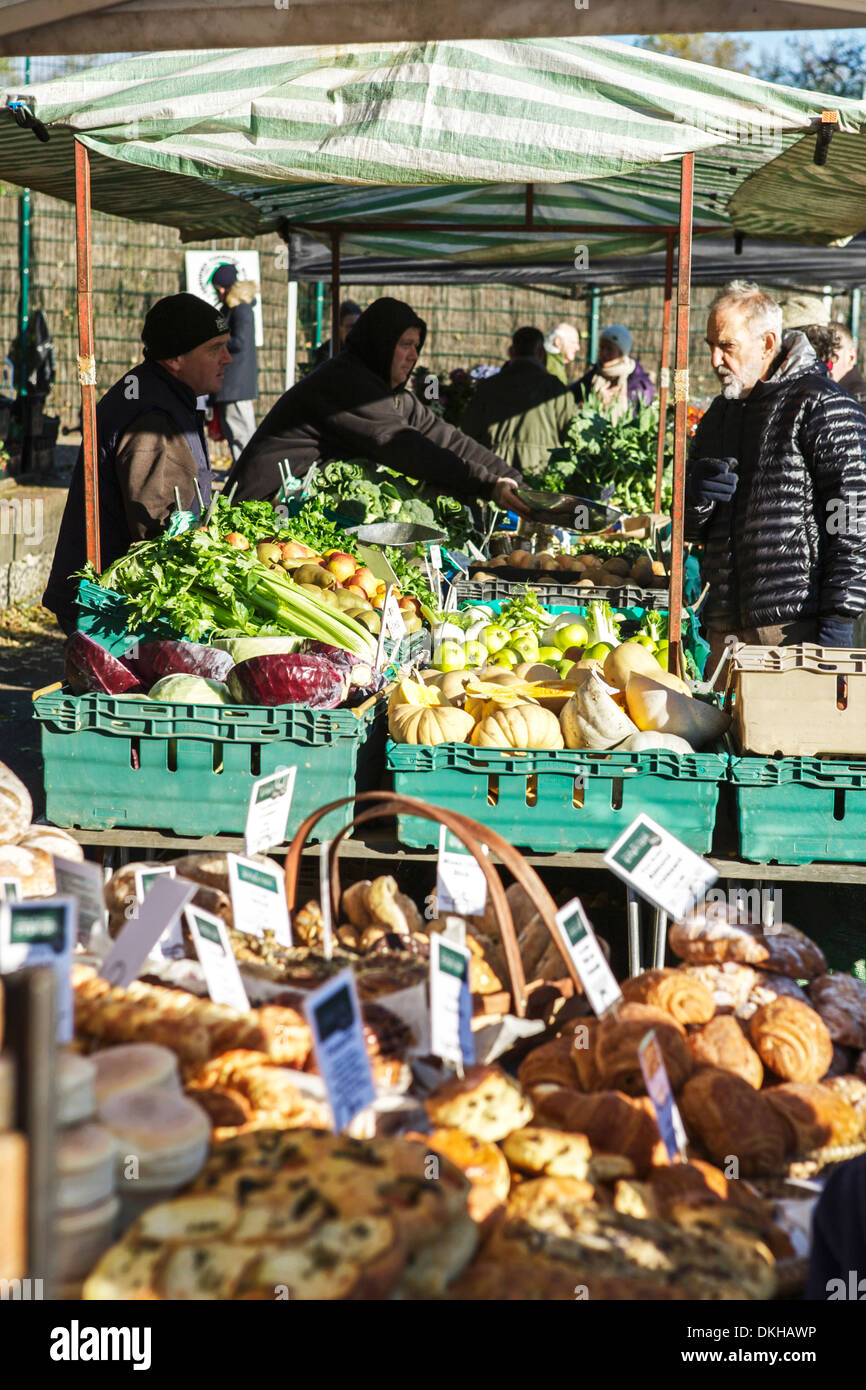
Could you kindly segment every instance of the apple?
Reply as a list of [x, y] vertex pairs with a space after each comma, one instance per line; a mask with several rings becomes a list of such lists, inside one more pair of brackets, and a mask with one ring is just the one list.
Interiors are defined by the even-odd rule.
[[487, 647], [488, 652], [491, 656], [509, 645], [511, 640], [511, 633], [503, 627], [495, 625], [489, 625], [484, 631], [483, 637]]
[[437, 670], [444, 672], [456, 671], [466, 669], [466, 657], [463, 643], [451, 639], [447, 639], [442, 642], [437, 655], [437, 659], [432, 663]]
[[554, 646], [539, 646], [539, 661], [556, 665], [562, 660], [562, 652]]
[[226, 534], [225, 539], [226, 543], [234, 548], [241, 550], [250, 550], [250, 543], [243, 534], [236, 532]]
[[612, 645], [604, 642], [599, 642], [583, 649], [583, 659], [592, 659], [604, 662], [607, 656], [613, 649]]
[[291, 559], [304, 559], [312, 557], [315, 553], [312, 549], [301, 543], [294, 541], [282, 542], [282, 553], [284, 558]]
[[518, 653], [521, 661], [537, 662], [539, 658], [539, 649], [537, 641], [533, 634], [521, 634], [516, 636], [512, 635], [510, 649]]
[[490, 664], [496, 666], [500, 666], [511, 669], [520, 663], [523, 659], [521, 655], [510, 648], [506, 647], [497, 652], [490, 660]]
[[558, 650], [563, 653], [575, 646], [582, 647], [586, 645], [589, 636], [587, 628], [582, 624], [578, 622], [567, 624], [558, 628], [553, 636], [553, 643]]
[[480, 641], [467, 640], [465, 644], [464, 652], [466, 668], [477, 668], [483, 666], [486, 662], [486, 653], [483, 645]]
[[369, 569], [362, 566], [355, 571], [352, 582], [360, 586], [366, 594], [368, 598], [372, 598], [378, 591], [379, 582]]
[[[356, 562], [352, 556], [341, 552], [333, 552], [327, 559], [325, 566], [339, 581], [344, 582], [350, 580], [355, 575], [357, 567]], [[358, 585], [360, 593], [366, 597], [366, 591]]]
[[384, 608], [385, 598], [385, 594], [376, 592], [369, 600], [370, 603], [373, 608], [380, 611]]
[[559, 662], [557, 666], [561, 680], [567, 680], [570, 672], [575, 668], [576, 663], [567, 659]]
[[367, 595], [365, 591], [361, 586], [354, 583], [346, 583], [342, 586], [345, 591], [358, 595], [363, 599], [367, 600]]

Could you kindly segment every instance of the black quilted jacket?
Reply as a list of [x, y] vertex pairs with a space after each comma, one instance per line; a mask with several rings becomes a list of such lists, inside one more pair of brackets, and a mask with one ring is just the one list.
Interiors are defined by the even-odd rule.
[[710, 626], [763, 627], [814, 616], [854, 619], [866, 608], [866, 415], [847, 392], [829, 378], [804, 335], [796, 330], [783, 336], [783, 355], [768, 380], [758, 383], [744, 400], [715, 399], [698, 425], [688, 459], [733, 457], [737, 459], [738, 487], [730, 504], [696, 504], [686, 479], [686, 539], [704, 542], [704, 578], [711, 586], [703, 616]]

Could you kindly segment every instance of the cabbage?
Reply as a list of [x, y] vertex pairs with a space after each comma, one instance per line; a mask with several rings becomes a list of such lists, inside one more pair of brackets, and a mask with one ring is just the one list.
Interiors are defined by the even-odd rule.
[[262, 637], [240, 637], [219, 639], [213, 642], [212, 646], [228, 654], [236, 664], [255, 657], [276, 654], [287, 654], [296, 651], [305, 639], [301, 636], [266, 636]]
[[176, 674], [163, 677], [150, 689], [149, 696], [151, 700], [162, 702], [180, 702], [203, 705], [217, 705], [233, 703], [226, 685], [213, 679], [187, 674]]

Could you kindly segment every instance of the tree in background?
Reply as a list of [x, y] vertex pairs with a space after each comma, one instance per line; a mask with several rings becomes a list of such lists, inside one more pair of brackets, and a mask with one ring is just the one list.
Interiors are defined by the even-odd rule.
[[685, 60], [707, 64], [716, 67], [748, 74], [754, 71], [750, 58], [750, 41], [735, 35], [705, 34], [661, 34], [641, 37], [636, 45], [653, 52], [674, 56]]
[[803, 38], [795, 39], [789, 37], [784, 47], [772, 56], [766, 55], [757, 75], [767, 80], [815, 92], [857, 99], [864, 97], [864, 66], [866, 62], [866, 44], [853, 37], [841, 42], [837, 39], [817, 42]]

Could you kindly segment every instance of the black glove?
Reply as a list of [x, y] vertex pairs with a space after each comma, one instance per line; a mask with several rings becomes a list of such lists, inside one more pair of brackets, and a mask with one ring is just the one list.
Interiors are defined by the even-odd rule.
[[691, 502], [702, 504], [730, 502], [737, 488], [736, 459], [701, 458], [692, 463], [688, 476], [688, 488]]
[[833, 648], [851, 648], [853, 644], [853, 620], [829, 616], [818, 619], [817, 645]]

